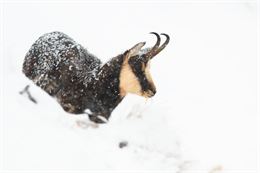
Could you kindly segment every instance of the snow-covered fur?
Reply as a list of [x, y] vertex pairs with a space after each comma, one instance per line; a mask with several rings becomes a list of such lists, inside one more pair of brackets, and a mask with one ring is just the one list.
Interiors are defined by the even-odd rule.
[[37, 85], [40, 87], [50, 95], [56, 98], [59, 103], [66, 112], [77, 114], [88, 113], [91, 120], [100, 123], [104, 121], [97, 117], [101, 116], [108, 119], [111, 113], [114, 109], [122, 100], [127, 93], [130, 92], [149, 97], [153, 96], [155, 93], [155, 88], [149, 74], [148, 68], [146, 68], [148, 60], [142, 65], [142, 61], [139, 57], [146, 54], [144, 53], [138, 54], [144, 45], [143, 41], [132, 48], [113, 58], [103, 66], [101, 61], [72, 39], [66, 35], [60, 32], [52, 32], [43, 35], [33, 44], [26, 56], [23, 65], [23, 73]]

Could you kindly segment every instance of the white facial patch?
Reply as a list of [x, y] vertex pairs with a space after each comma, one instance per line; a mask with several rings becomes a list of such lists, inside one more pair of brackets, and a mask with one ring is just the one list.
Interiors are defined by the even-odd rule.
[[127, 93], [131, 93], [139, 95], [143, 94], [141, 92], [141, 87], [139, 82], [137, 78], [133, 72], [129, 64], [128, 65], [128, 60], [125, 60], [122, 66], [120, 74], [120, 79], [119, 77], [120, 83], [120, 94], [122, 97], [126, 95]]

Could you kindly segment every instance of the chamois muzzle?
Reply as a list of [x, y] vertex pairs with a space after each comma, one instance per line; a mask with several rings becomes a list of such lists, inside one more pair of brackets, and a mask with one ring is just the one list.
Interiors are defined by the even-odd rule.
[[163, 34], [166, 38], [165, 42], [160, 46], [161, 39], [159, 34], [155, 32], [151, 32], [150, 34], [154, 34], [157, 38], [157, 40], [155, 44], [152, 48], [148, 53], [147, 52], [145, 56], [147, 59], [151, 59], [159, 53], [166, 47], [170, 40], [170, 39], [169, 35], [165, 34], [166, 33], [161, 33], [162, 36]]
[[156, 93], [156, 89], [154, 88], [149, 90], [146, 92], [146, 97], [150, 98], [154, 96]]

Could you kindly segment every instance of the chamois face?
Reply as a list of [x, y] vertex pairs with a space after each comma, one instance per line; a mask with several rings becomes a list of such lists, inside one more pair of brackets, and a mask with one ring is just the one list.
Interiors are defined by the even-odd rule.
[[137, 55], [129, 58], [124, 61], [121, 72], [120, 85], [121, 83], [121, 90], [124, 95], [127, 93], [131, 93], [139, 95], [148, 98], [148, 97], [152, 97], [156, 93], [156, 89], [151, 77], [150, 72], [150, 61], [144, 59], [142, 56]]
[[161, 34], [165, 36], [166, 36], [166, 40], [159, 48], [160, 42], [160, 36], [156, 33], [152, 32], [152, 34], [156, 35], [157, 39], [157, 41], [155, 45], [148, 51], [141, 51], [141, 48], [145, 45], [145, 41], [137, 44], [126, 52], [124, 55], [124, 59], [120, 74], [120, 92], [121, 96], [125, 96], [127, 92], [128, 93], [131, 93], [139, 95], [148, 98], [154, 96], [156, 92], [156, 89], [151, 76], [150, 71], [150, 63], [152, 58], [165, 48], [169, 41], [169, 36], [166, 34]]
[[151, 97], [155, 95], [156, 91], [156, 89], [151, 76], [150, 71], [150, 60], [145, 58], [143, 55], [139, 56], [140, 55], [135, 55], [137, 56], [131, 57], [128, 61], [128, 63], [131, 68], [132, 73], [135, 75], [137, 82], [139, 85], [140, 90], [135, 92], [137, 93], [136, 94], [146, 97]]

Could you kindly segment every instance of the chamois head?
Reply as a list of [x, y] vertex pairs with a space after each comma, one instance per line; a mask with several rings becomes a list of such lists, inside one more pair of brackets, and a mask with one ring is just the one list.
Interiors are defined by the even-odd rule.
[[159, 34], [155, 33], [156, 32], [151, 32], [151, 34], [154, 34], [157, 38], [157, 40], [155, 44], [151, 49], [147, 49], [141, 50], [141, 49], [145, 44], [145, 42], [140, 42], [124, 53], [124, 60], [120, 75], [120, 90], [121, 96], [125, 96], [127, 92], [128, 93], [131, 93], [139, 95], [148, 98], [154, 96], [156, 92], [156, 88], [152, 79], [150, 72], [150, 60], [160, 52], [164, 49], [169, 42], [170, 38], [167, 34], [160, 34], [165, 36], [166, 37], [166, 41], [160, 46], [160, 42], [161, 40]]

